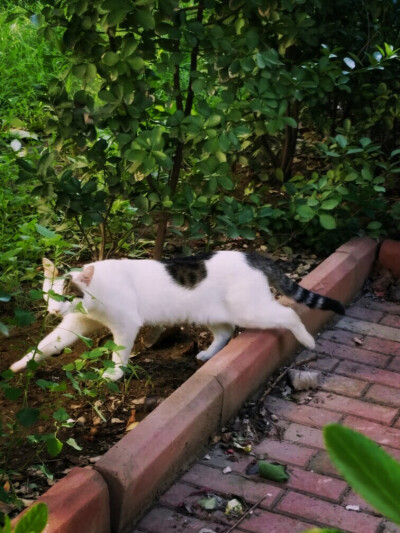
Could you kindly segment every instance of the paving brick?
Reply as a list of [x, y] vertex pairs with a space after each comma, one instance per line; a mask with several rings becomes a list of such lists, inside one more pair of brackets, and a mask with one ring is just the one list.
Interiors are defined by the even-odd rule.
[[260, 506], [269, 508], [280, 494], [282, 494], [282, 489], [276, 487], [268, 483], [259, 483], [245, 478], [239, 475], [233, 473], [223, 474], [221, 470], [206, 466], [197, 463], [182, 477], [182, 481], [193, 484], [197, 487], [210, 488], [218, 492], [228, 495], [230, 494], [244, 498], [247, 503], [253, 504], [259, 501], [262, 496], [267, 496]]
[[291, 423], [285, 431], [283, 437], [286, 440], [294, 443], [317, 448], [324, 448], [324, 445], [322, 431], [323, 430], [310, 427], [295, 423]]
[[335, 370], [336, 373], [365, 380], [369, 382], [373, 382], [397, 388], [400, 388], [400, 381], [399, 376], [397, 373], [383, 369], [377, 368], [348, 361], [342, 361]]
[[254, 457], [240, 452], [235, 452], [231, 455], [226, 453], [221, 449], [216, 448], [208, 453], [209, 459], [202, 459], [201, 461], [203, 465], [216, 468], [222, 470], [229, 465], [234, 472], [245, 473], [247, 467], [253, 460], [254, 462]]
[[342, 413], [351, 414], [390, 425], [394, 418], [397, 414], [398, 410], [393, 408], [369, 403], [361, 400], [350, 398], [332, 393], [321, 391], [317, 391], [312, 397], [312, 399], [308, 405], [311, 406], [316, 404], [323, 407], [326, 409], [335, 411]]
[[367, 436], [379, 444], [389, 446], [400, 450], [400, 429], [388, 427], [374, 422], [352, 416], [348, 416], [344, 419], [343, 424], [360, 432]]
[[217, 532], [222, 530], [219, 525], [210, 521], [204, 521], [196, 518], [183, 515], [164, 507], [157, 506], [150, 511], [141, 521], [137, 527], [142, 528], [147, 532], [152, 533], [198, 533], [200, 529], [206, 527]]
[[352, 347], [357, 347], [358, 345], [354, 342], [353, 338], [360, 338], [363, 342], [362, 348], [389, 355], [400, 355], [400, 344], [396, 342], [367, 335], [358, 335], [352, 332], [345, 331], [340, 329], [334, 329], [325, 331], [321, 334], [321, 338], [326, 339], [345, 344]]
[[[384, 404], [395, 407], [400, 407], [400, 389], [398, 389], [378, 384], [372, 384], [372, 385], [365, 394], [365, 398], [372, 400], [378, 403]], [[400, 375], [399, 380], [400, 382]]]
[[286, 485], [291, 488], [300, 491], [308, 493], [338, 502], [347, 485], [344, 481], [309, 471], [307, 471], [297, 467], [288, 467], [288, 470], [290, 477]]
[[388, 521], [384, 521], [384, 523], [383, 528], [381, 533], [400, 533], [400, 526]]
[[292, 422], [294, 422], [315, 427], [322, 427], [329, 423], [338, 422], [341, 417], [340, 413], [335, 413], [319, 407], [317, 408], [305, 405], [298, 405], [293, 402], [269, 396], [265, 400], [264, 405], [271, 413], [275, 414], [280, 418], [284, 418]]
[[334, 466], [328, 454], [325, 450], [320, 450], [322, 451], [317, 452], [315, 456], [311, 460], [309, 466], [309, 470], [325, 475], [332, 476], [341, 477], [340, 475]]
[[358, 306], [363, 306], [378, 310], [387, 313], [400, 314], [400, 308], [398, 304], [390, 302], [385, 301], [373, 300], [367, 296], [365, 296], [360, 298], [357, 302]]
[[320, 384], [321, 389], [339, 394], [343, 394], [347, 396], [361, 397], [363, 394], [367, 386], [367, 382], [339, 375], [332, 373], [323, 376]]
[[246, 518], [233, 533], [239, 533], [239, 531], [243, 531], [255, 533], [299, 533], [309, 529], [310, 525], [309, 523], [304, 522], [279, 514], [266, 511], [256, 511], [251, 518]]
[[344, 317], [339, 320], [337, 327], [359, 334], [363, 334], [381, 338], [393, 341], [400, 342], [400, 330], [395, 328], [374, 323], [351, 318], [352, 317]]
[[400, 373], [400, 358], [399, 356], [395, 356], [397, 357], [394, 357], [387, 367], [388, 370], [391, 370]]
[[400, 316], [396, 315], [387, 315], [381, 319], [380, 323], [389, 326], [399, 328], [400, 326]]
[[322, 339], [322, 340], [318, 342], [315, 350], [317, 351], [340, 359], [353, 360], [361, 363], [384, 368], [389, 363], [389, 356], [363, 349], [363, 348], [352, 347], [350, 348], [346, 345], [345, 345]]
[[318, 358], [316, 361], [312, 361], [309, 366], [312, 369], [314, 369], [322, 371], [329, 371], [327, 372], [333, 371], [339, 362], [339, 359], [329, 356], [325, 356], [321, 354], [316, 354]]
[[342, 503], [345, 508], [348, 505], [354, 505], [359, 506], [360, 510], [364, 512], [369, 512], [373, 513], [378, 514], [362, 497], [353, 491], [349, 491], [351, 492], [345, 496]]
[[346, 315], [351, 317], [374, 322], [379, 322], [385, 314], [379, 310], [375, 310], [360, 306], [355, 305], [350, 307], [346, 311]]
[[375, 533], [377, 528], [382, 519], [359, 512], [354, 512], [348, 511], [342, 506], [314, 498], [289, 491], [278, 504], [277, 509], [302, 519], [309, 520], [329, 526], [339, 528], [356, 533]]
[[267, 438], [265, 439], [255, 446], [253, 451], [257, 454], [265, 454], [268, 459], [273, 459], [279, 462], [293, 464], [299, 466], [305, 466], [315, 452], [314, 449], [283, 441], [275, 440]]

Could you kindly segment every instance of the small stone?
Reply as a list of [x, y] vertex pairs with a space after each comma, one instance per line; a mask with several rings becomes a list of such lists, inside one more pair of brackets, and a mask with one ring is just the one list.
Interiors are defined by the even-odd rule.
[[227, 474], [231, 472], [232, 472], [232, 468], [228, 466], [227, 467], [223, 469], [223, 474]]
[[278, 416], [274, 414], [270, 414], [272, 415], [270, 417], [273, 422], [279, 421], [278, 420]]
[[347, 505], [346, 508], [346, 510], [353, 511], [360, 511], [360, 506], [358, 505]]
[[211, 460], [211, 456], [208, 454], [207, 454], [202, 458], [205, 460]]

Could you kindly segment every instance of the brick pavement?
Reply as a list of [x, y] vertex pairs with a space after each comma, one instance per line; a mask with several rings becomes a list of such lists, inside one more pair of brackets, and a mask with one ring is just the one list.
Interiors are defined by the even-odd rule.
[[[256, 476], [246, 476], [246, 467], [255, 458], [242, 454], [234, 463], [218, 444], [209, 450], [209, 459], [200, 459], [168, 490], [162, 495], [154, 506], [142, 519], [133, 533], [245, 533], [296, 533], [312, 527], [335, 527], [345, 532], [364, 533], [400, 533], [400, 529], [383, 518], [350, 489], [334, 469], [323, 446], [322, 429], [326, 423], [339, 422], [354, 428], [375, 440], [400, 461], [400, 307], [391, 303], [377, 302], [361, 297], [348, 310], [346, 316], [319, 336], [315, 353], [319, 358], [309, 366], [322, 372], [321, 386], [317, 391], [300, 393], [297, 403], [271, 395], [266, 398], [265, 405], [270, 413], [277, 416], [281, 441], [276, 434], [265, 439], [253, 448], [254, 453], [287, 466], [291, 478], [284, 484], [263, 481]], [[249, 507], [264, 499], [249, 516], [231, 530], [235, 520], [231, 520], [224, 514], [224, 510], [204, 511], [196, 503], [206, 489], [226, 500], [236, 497], [242, 498]], [[347, 505], [359, 505], [359, 511], [346, 510]], [[228, 465], [233, 470], [226, 474], [221, 471]], [[355, 337], [361, 340], [362, 344], [354, 342]], [[301, 356], [310, 354], [305, 350]]]

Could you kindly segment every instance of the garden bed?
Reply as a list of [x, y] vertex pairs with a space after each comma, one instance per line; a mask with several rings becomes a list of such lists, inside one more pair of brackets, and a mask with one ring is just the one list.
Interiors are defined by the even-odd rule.
[[[26, 374], [19, 374], [12, 381], [13, 386], [26, 391], [26, 403], [20, 398], [12, 402], [2, 394], [0, 398], [1, 413], [7, 413], [6, 422], [12, 424], [22, 406], [40, 410], [40, 416], [37, 423], [25, 428], [17, 425], [13, 436], [7, 430], [0, 442], [2, 463], [0, 467], [5, 472], [3, 486], [9, 494], [8, 503], [2, 503], [2, 510], [13, 515], [18, 509], [14, 497], [21, 499], [23, 506], [28, 505], [76, 466], [84, 467], [91, 465], [126, 434], [135, 422], [139, 422], [193, 374], [199, 366], [195, 358], [196, 353], [206, 348], [211, 340], [211, 333], [205, 328], [186, 325], [172, 328], [149, 348], [152, 335], [148, 328], [142, 331], [135, 346], [135, 355], [130, 362], [137, 367], [137, 375], [125, 384], [118, 384], [120, 392], [110, 391], [107, 386], [96, 383], [82, 394], [78, 394], [67, 377], [63, 366], [73, 362], [89, 349], [81, 340], [72, 347], [71, 353], [47, 359], [36, 371], [28, 385]], [[12, 329], [9, 337], [3, 338], [0, 350], [0, 372], [4, 371], [44, 335], [39, 321], [27, 327]], [[298, 280], [316, 266], [319, 261], [315, 255], [293, 254], [290, 258], [284, 253], [274, 258], [291, 277]], [[61, 452], [53, 457], [48, 453], [45, 442], [37, 444], [27, 442], [37, 435], [50, 435], [55, 433], [55, 424], [61, 427], [57, 431], [57, 438], [63, 445]], [[46, 381], [60, 385], [65, 382], [65, 391], [52, 392], [43, 385]], [[111, 337], [104, 330], [94, 340], [94, 346], [103, 344]], [[56, 421], [53, 414], [64, 408], [70, 420]], [[55, 320], [48, 316], [45, 329], [46, 333], [54, 327]]]

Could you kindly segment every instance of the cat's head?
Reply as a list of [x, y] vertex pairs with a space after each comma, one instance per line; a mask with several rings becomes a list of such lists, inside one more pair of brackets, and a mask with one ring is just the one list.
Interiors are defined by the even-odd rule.
[[[46, 302], [48, 302], [48, 312], [58, 316], [64, 316], [70, 312], [74, 311], [78, 305], [83, 300], [85, 291], [88, 287], [92, 279], [94, 271], [94, 265], [86, 265], [82, 271], [71, 272], [65, 276], [61, 276], [53, 262], [44, 257], [42, 260], [44, 270], [43, 295]], [[56, 296], [65, 297], [60, 299]]]

